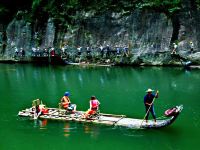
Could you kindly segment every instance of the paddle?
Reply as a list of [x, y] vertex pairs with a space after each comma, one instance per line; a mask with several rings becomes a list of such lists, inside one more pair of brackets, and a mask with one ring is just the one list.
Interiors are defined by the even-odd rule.
[[156, 97], [159, 92], [157, 89], [154, 99], [153, 97], [153, 100], [146, 113], [141, 123], [140, 127], [141, 129], [142, 124], [144, 121], [146, 117], [149, 112], [151, 107], [153, 104]]

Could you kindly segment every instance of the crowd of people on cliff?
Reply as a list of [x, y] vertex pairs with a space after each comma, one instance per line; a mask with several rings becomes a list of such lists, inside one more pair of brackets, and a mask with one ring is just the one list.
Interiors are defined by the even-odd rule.
[[[173, 43], [172, 50], [171, 54], [174, 55], [176, 55], [178, 51], [178, 44], [177, 43]], [[194, 45], [192, 41], [190, 41], [189, 44], [189, 52], [190, 54], [194, 53]]]
[[118, 46], [112, 47], [109, 45], [104, 46], [100, 45], [99, 47], [95, 48], [87, 46], [87, 47], [78, 46], [77, 49], [78, 55], [80, 55], [84, 53], [86, 53], [86, 55], [91, 55], [92, 52], [99, 52], [102, 58], [104, 56], [108, 57], [112, 55], [118, 55], [125, 54], [123, 55], [128, 56], [129, 50], [128, 46]]
[[[123, 56], [128, 57], [130, 54], [130, 48], [127, 46], [126, 45], [122, 46], [117, 46], [103, 45], [105, 46], [100, 45], [97, 47], [88, 46], [84, 46], [70, 47], [69, 45], [65, 45], [60, 48], [49, 47], [47, 48], [37, 47], [32, 47], [31, 52], [31, 56], [40, 57], [53, 56], [57, 55], [58, 56], [66, 56], [70, 54], [70, 53], [75, 55], [79, 57], [83, 55], [87, 56], [91, 56], [95, 53], [101, 57], [103, 58], [103, 57], [107, 58], [111, 56]], [[17, 49], [19, 48], [15, 47], [15, 53], [14, 57], [25, 57], [26, 54], [24, 49], [23, 48]], [[172, 55], [176, 55], [178, 51], [178, 45], [177, 43], [173, 43], [172, 45], [172, 49], [171, 53]], [[189, 53], [194, 53], [194, 45], [192, 41], [190, 41], [188, 47], [189, 45]]]
[[14, 57], [25, 57], [25, 50], [23, 48], [17, 49], [19, 48], [15, 47], [15, 53]]
[[[72, 47], [67, 46], [69, 45], [65, 45], [61, 48], [57, 48], [51, 47], [46, 48], [38, 47], [32, 47], [31, 52], [31, 56], [39, 57], [52, 56], [58, 55], [59, 56], [65, 56], [69, 54], [70, 53], [74, 53], [75, 55], [80, 57], [81, 55], [92, 56], [93, 53], [97, 53], [102, 57], [109, 57], [112, 55], [121, 56], [119, 55], [128, 56], [129, 54], [129, 50], [128, 46], [124, 46], [122, 47], [120, 46], [112, 47], [108, 45], [104, 46], [100, 45], [100, 46], [95, 48], [93, 47], [85, 46], [87, 47], [77, 46], [76, 48]], [[25, 51], [23, 48], [17, 49], [19, 48], [15, 47], [15, 57], [24, 57], [25, 55]]]

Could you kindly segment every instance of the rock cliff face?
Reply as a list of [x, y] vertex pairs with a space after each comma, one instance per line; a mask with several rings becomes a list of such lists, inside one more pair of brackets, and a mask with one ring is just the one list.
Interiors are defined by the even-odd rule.
[[55, 34], [55, 27], [53, 22], [51, 18], [50, 17], [46, 23], [44, 23], [44, 30], [40, 30], [39, 32], [35, 31], [34, 30], [34, 29], [30, 23], [26, 22], [22, 19], [18, 20], [15, 18], [8, 26], [6, 31], [7, 39], [7, 44], [6, 49], [4, 55], [7, 57], [11, 57], [13, 56], [15, 52], [15, 48], [17, 48], [19, 51], [22, 47], [26, 52], [26, 55], [29, 56], [31, 55], [31, 51], [32, 47], [34, 47], [38, 46], [42, 48], [47, 47], [52, 47], [53, 45]]
[[29, 23], [27, 23], [23, 20], [18, 20], [14, 19], [8, 26], [6, 31], [7, 39], [7, 45], [5, 53], [5, 56], [11, 57], [13, 56], [15, 51], [15, 47], [19, 48], [23, 48], [28, 50], [30, 49], [31, 41], [31, 27]]
[[[166, 14], [153, 11], [146, 11], [136, 10], [128, 14], [125, 12], [116, 13], [109, 11], [105, 14], [96, 16], [93, 12], [86, 13], [81, 11], [76, 13], [82, 14], [82, 18], [75, 21], [75, 25], [69, 25], [65, 28], [54, 24], [53, 18], [47, 18], [47, 22], [44, 22], [43, 27], [39, 29], [37, 27], [36, 29], [37, 23], [32, 24], [25, 22], [23, 18], [19, 20], [15, 19], [11, 22], [9, 24], [6, 31], [6, 47], [1, 46], [0, 50], [4, 57], [8, 58], [13, 56], [15, 51], [15, 47], [25, 49], [26, 53], [26, 56], [30, 56], [32, 47], [39, 47], [42, 49], [52, 47], [60, 48], [66, 44], [71, 51], [77, 51], [77, 46], [80, 46], [84, 48], [89, 47], [94, 50], [96, 50], [101, 46], [105, 47], [109, 45], [111, 50], [116, 50], [116, 47], [120, 47], [122, 51], [123, 47], [128, 47], [129, 51], [129, 56], [120, 58], [120, 63], [131, 64], [165, 65], [172, 64], [180, 64], [179, 59], [173, 59], [170, 54], [172, 49], [171, 46], [172, 42], [178, 42], [178, 52], [183, 59], [193, 61], [197, 64], [200, 64], [200, 56], [198, 53], [192, 54], [188, 53], [190, 49], [189, 44], [191, 40], [194, 44], [194, 49], [197, 53], [200, 49], [200, 13], [196, 10], [192, 10], [191, 7], [192, 3], [185, 0], [183, 7], [179, 14], [175, 14], [174, 16], [166, 16]], [[3, 35], [0, 33], [0, 39], [3, 44]]]

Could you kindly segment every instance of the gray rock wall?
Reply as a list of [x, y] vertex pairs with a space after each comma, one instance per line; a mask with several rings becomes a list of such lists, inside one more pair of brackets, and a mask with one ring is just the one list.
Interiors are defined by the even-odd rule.
[[103, 16], [98, 16], [84, 21], [84, 26], [78, 32], [84, 33], [86, 30], [91, 37], [84, 37], [85, 40], [79, 39], [77, 42], [79, 41], [78, 45], [85, 45], [89, 44], [94, 45], [109, 45], [113, 47], [118, 46], [122, 46], [120, 47], [131, 45], [131, 50], [134, 52], [146, 53], [147, 52], [165, 51], [169, 50], [169, 48], [172, 32], [173, 30], [171, 21], [163, 14], [151, 12], [146, 12], [134, 11], [131, 15], [127, 16], [123, 16], [123, 13], [108, 13]]
[[[174, 27], [172, 23], [172, 19], [166, 16], [165, 14], [152, 11], [144, 11], [136, 10], [131, 13], [122, 12], [118, 13], [108, 12], [102, 15], [96, 16], [91, 11], [90, 13], [78, 12], [82, 15], [82, 19], [76, 20], [74, 25], [69, 25], [66, 27], [55, 27], [53, 19], [49, 18], [47, 22], [44, 22], [44, 26], [39, 30], [35, 29], [36, 23], [31, 25], [23, 20], [18, 20], [14, 19], [8, 26], [6, 31], [7, 37], [7, 45], [3, 56], [12, 57], [14, 54], [15, 47], [25, 49], [27, 57], [31, 55], [31, 47], [37, 47], [44, 48], [49, 47], [53, 47], [61, 48], [62, 46], [67, 44], [72, 50], [77, 51], [76, 46], [81, 46], [84, 48], [88, 46], [97, 49], [100, 45], [104, 46], [109, 45], [113, 51], [117, 47], [128, 47], [130, 52], [130, 58], [128, 61], [129, 64], [133, 64], [138, 63], [159, 65], [166, 64], [171, 64], [171, 57], [170, 55], [171, 49], [170, 45], [172, 41], [172, 36], [174, 36], [174, 31], [177, 30], [177, 41], [181, 57], [191, 60], [190, 54], [188, 54], [189, 46], [189, 41], [193, 41], [195, 47], [195, 51], [199, 51], [200, 28], [199, 13], [192, 12], [189, 4], [184, 3], [183, 8], [184, 8], [177, 16], [180, 27]], [[198, 54], [193, 56], [198, 57]]]
[[31, 43], [31, 34], [32, 30], [30, 24], [31, 23], [28, 23], [23, 20], [18, 20], [14, 19], [8, 26], [6, 31], [7, 39], [7, 44], [5, 54], [5, 56], [10, 57], [14, 56], [15, 48], [18, 48], [20, 50], [22, 48], [26, 50], [27, 51], [29, 51]]
[[[192, 0], [183, 0], [182, 7], [183, 8], [178, 15], [179, 20], [180, 22], [180, 26], [178, 38], [178, 46], [179, 54], [183, 57], [197, 64], [200, 64], [197, 60], [200, 60], [200, 52], [199, 54], [200, 48], [200, 14], [199, 10], [195, 9], [195, 6], [191, 6], [194, 5], [194, 4]], [[194, 48], [195, 54], [191, 54], [190, 51], [190, 47], [189, 43], [192, 42], [194, 43]]]

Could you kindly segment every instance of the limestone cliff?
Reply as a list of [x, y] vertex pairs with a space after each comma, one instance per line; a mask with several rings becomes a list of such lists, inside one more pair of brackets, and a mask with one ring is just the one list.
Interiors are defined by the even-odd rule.
[[[46, 22], [43, 22], [42, 26], [38, 27], [37, 19], [32, 23], [25, 21], [24, 17], [19, 18], [14, 18], [7, 26], [5, 36], [2, 31], [0, 35], [1, 45], [1, 54], [6, 58], [11, 58], [15, 52], [15, 47], [25, 49], [27, 57], [31, 55], [31, 49], [34, 47], [39, 47], [42, 49], [52, 47], [59, 49], [65, 45], [75, 61], [77, 47], [80, 46], [84, 49], [89, 46], [92, 50], [97, 51], [101, 45], [104, 47], [109, 46], [110, 50], [116, 50], [117, 47], [121, 47], [122, 52], [124, 47], [128, 47], [129, 51], [128, 56], [124, 56], [117, 58], [115, 55], [110, 58], [112, 62], [128, 64], [166, 65], [171, 64], [180, 64], [180, 59], [188, 61], [188, 60], [192, 61], [196, 64], [200, 64], [200, 54], [195, 52], [200, 51], [200, 13], [198, 9], [194, 10], [192, 1], [183, 0], [182, 8], [177, 14], [169, 15], [163, 12], [152, 10], [144, 10], [136, 9], [127, 13], [126, 11], [116, 12], [109, 10], [102, 14], [97, 14], [93, 11], [88, 11], [80, 10], [75, 13], [79, 15], [79, 18], [75, 19], [73, 24], [68, 24], [64, 26], [55, 23], [55, 18], [50, 17], [46, 18]], [[175, 42], [178, 44], [178, 54], [181, 54], [179, 59], [175, 59], [171, 57], [172, 43]], [[190, 55], [189, 49], [190, 51], [189, 43], [191, 40], [194, 44], [195, 53]], [[94, 55], [94, 57], [101, 57], [98, 55]], [[24, 16], [24, 12], [20, 14]]]

